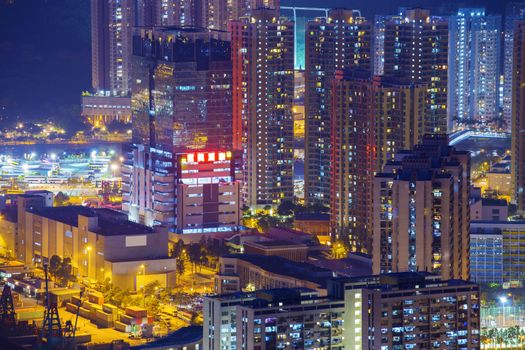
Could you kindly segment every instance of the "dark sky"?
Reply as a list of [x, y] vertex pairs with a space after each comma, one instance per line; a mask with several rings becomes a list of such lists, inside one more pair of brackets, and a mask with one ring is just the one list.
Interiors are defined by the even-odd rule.
[[[90, 88], [90, 61], [89, 0], [15, 0], [15, 4], [10, 6], [3, 4], [8, 0], [0, 0], [0, 115], [19, 116], [25, 120], [34, 119], [51, 116], [70, 117], [78, 117], [78, 108], [80, 92]], [[424, 6], [435, 10], [447, 3], [459, 3], [433, 0], [281, 0], [283, 5], [334, 7], [343, 7], [360, 9], [365, 17], [380, 13], [394, 13], [399, 6]], [[489, 0], [480, 1], [468, 0], [462, 3], [472, 6], [485, 4], [491, 12], [500, 12], [505, 1]]]
[[90, 87], [90, 60], [89, 0], [16, 0], [14, 5], [1, 5], [4, 0], [0, 0], [0, 106], [8, 107], [2, 114], [19, 115], [24, 119], [50, 116], [54, 114], [74, 114], [75, 110], [66, 111], [79, 103], [81, 91]]

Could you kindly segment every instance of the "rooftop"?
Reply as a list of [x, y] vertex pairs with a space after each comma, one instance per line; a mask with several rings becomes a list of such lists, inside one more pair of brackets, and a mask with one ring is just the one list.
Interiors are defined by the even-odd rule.
[[508, 205], [507, 201], [504, 199], [486, 198], [482, 198], [482, 205], [485, 206], [498, 206], [507, 207]]
[[297, 213], [299, 214], [295, 214], [295, 220], [318, 221], [329, 221], [329, 214], [319, 213]]
[[326, 298], [320, 298], [317, 292], [311, 289], [305, 288], [276, 288], [274, 289], [265, 289], [249, 292], [240, 292], [211, 296], [209, 298], [227, 302], [235, 301], [243, 305], [248, 305], [254, 307], [263, 307], [270, 306], [272, 301], [277, 301], [280, 303], [289, 305], [292, 304], [297, 304], [306, 299], [313, 300], [326, 300]]
[[351, 288], [365, 288], [384, 291], [412, 290], [426, 288], [461, 286], [466, 286], [477, 287], [476, 283], [468, 281], [458, 280], [442, 280], [441, 276], [426, 272], [398, 272], [379, 275], [365, 276], [346, 279], [332, 279], [337, 283], [342, 283]]
[[293, 242], [282, 240], [269, 240], [265, 241], [251, 242], [246, 242], [245, 245], [258, 246], [267, 247], [265, 248], [280, 247], [292, 247], [296, 248], [303, 247], [307, 247], [307, 245], [300, 243]]
[[126, 214], [115, 210], [104, 208], [90, 208], [82, 206], [64, 206], [62, 207], [47, 207], [30, 209], [29, 212], [34, 214], [40, 216], [66, 224], [71, 226], [78, 227], [78, 216], [90, 217], [94, 217], [98, 218], [98, 226], [89, 231], [106, 236], [119, 235], [136, 235], [153, 233], [156, 231], [150, 227], [133, 222], [128, 220]]
[[161, 346], [182, 346], [186, 344], [191, 344], [199, 342], [203, 336], [203, 326], [189, 326], [180, 329], [168, 335], [167, 336], [151, 342], [133, 347], [130, 349], [140, 349], [157, 348]]
[[243, 260], [259, 267], [269, 272], [280, 275], [307, 281], [315, 283], [322, 287], [326, 286], [327, 279], [333, 276], [333, 274], [330, 270], [307, 263], [301, 263], [293, 261], [277, 256], [267, 256], [255, 254], [229, 254], [222, 257], [227, 258], [233, 258]]
[[17, 208], [18, 207], [10, 205], [12, 206], [7, 206], [3, 211], [2, 209], [1, 214], [5, 220], [10, 222], [17, 223], [17, 219], [18, 217], [17, 212]]

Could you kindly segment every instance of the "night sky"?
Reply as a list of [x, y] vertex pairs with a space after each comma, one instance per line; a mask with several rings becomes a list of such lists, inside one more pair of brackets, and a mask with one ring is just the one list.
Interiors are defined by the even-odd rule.
[[[18, 116], [23, 120], [33, 120], [45, 117], [55, 117], [60, 119], [79, 118], [79, 104], [81, 91], [90, 89], [90, 35], [89, 0], [16, 0], [15, 5], [5, 5], [6, 0], [0, 0], [0, 116], [7, 116], [11, 118]], [[343, 7], [360, 9], [365, 16], [370, 17], [378, 13], [387, 14], [394, 13], [399, 6], [422, 6], [435, 10], [448, 8], [446, 4], [459, 4], [459, 2], [448, 2], [433, 0], [371, 0], [367, 1], [359, 0], [282, 0], [282, 5], [334, 7]], [[469, 0], [461, 3], [467, 6], [485, 5], [490, 12], [502, 12], [505, 1], [488, 0], [482, 1]]]

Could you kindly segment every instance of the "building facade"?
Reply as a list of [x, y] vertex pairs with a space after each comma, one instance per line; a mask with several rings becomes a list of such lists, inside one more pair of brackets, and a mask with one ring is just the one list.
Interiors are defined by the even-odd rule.
[[523, 247], [525, 240], [525, 222], [521, 221], [483, 221], [471, 221], [471, 239], [476, 239], [471, 244], [471, 249], [475, 249], [479, 254], [471, 253], [471, 279], [476, 282], [497, 283], [515, 282], [522, 283], [525, 281], [525, 255]]
[[131, 56], [131, 44], [132, 28], [134, 24], [134, 14], [132, 1], [128, 0], [91, 0], [91, 29], [92, 51], [92, 85], [95, 92], [105, 96], [128, 96], [129, 92]]
[[447, 135], [428, 135], [410, 151], [398, 153], [396, 161], [386, 165], [382, 173], [376, 175], [374, 179], [373, 196], [373, 255], [373, 273], [382, 273], [412, 271], [426, 271], [439, 274], [445, 279], [469, 279], [469, 232], [470, 210], [469, 205], [470, 157], [468, 152], [457, 151], [448, 145]]
[[217, 223], [215, 229], [231, 227], [233, 222], [238, 226], [238, 184], [233, 180], [232, 143], [232, 115], [231, 104], [232, 70], [229, 35], [224, 32], [204, 29], [171, 27], [173, 28], [137, 29], [134, 38], [134, 48], [132, 98], [133, 127], [132, 144], [122, 168], [123, 188], [123, 209], [128, 212], [131, 220], [143, 223], [149, 226], [164, 225], [175, 231], [190, 229], [211, 229], [212, 222]]
[[448, 50], [449, 46], [448, 21], [445, 17], [431, 16], [430, 11], [419, 8], [401, 10], [398, 16], [383, 16], [379, 18], [380, 23], [376, 25], [379, 29], [374, 38], [376, 70], [387, 76], [400, 75], [409, 78], [412, 83], [427, 84], [426, 107], [426, 125], [425, 133], [445, 133], [449, 129], [447, 120]]
[[356, 16], [354, 10], [336, 9], [328, 12], [328, 18], [318, 18], [307, 23], [305, 49], [306, 53], [305, 82], [305, 197], [306, 203], [321, 203], [327, 206], [330, 204], [330, 125], [331, 103], [331, 89], [336, 70], [351, 69], [361, 69], [370, 71], [371, 59], [371, 25], [365, 18]]
[[479, 287], [474, 283], [456, 280], [443, 280], [438, 276], [422, 273], [409, 273], [405, 272], [353, 279], [336, 283], [331, 295], [344, 300], [345, 306], [344, 320], [345, 328], [345, 348], [369, 350], [382, 349], [480, 349], [480, 302]]
[[286, 259], [279, 256], [269, 256], [257, 254], [230, 254], [221, 257], [219, 263], [219, 271], [215, 277], [215, 292], [219, 294], [244, 290], [253, 290], [279, 288], [289, 288], [300, 287], [315, 290], [321, 294], [326, 296], [326, 281], [333, 275], [331, 271], [305, 262], [298, 262]]
[[512, 91], [514, 52], [514, 28], [516, 20], [525, 19], [525, 2], [521, 1], [522, 2], [512, 2], [507, 5], [505, 10], [504, 29], [504, 51], [503, 55], [504, 67], [504, 80], [502, 100], [503, 108], [503, 114], [506, 130], [511, 132], [512, 118], [512, 103], [513, 91]]
[[131, 102], [129, 97], [111, 96], [104, 96], [87, 94], [83, 94], [82, 98], [81, 113], [93, 127], [98, 128], [108, 124], [115, 120], [127, 124], [131, 123]]
[[271, 349], [304, 348], [331, 349], [344, 350], [343, 318], [344, 310], [344, 302], [337, 300], [331, 300], [325, 297], [321, 297], [314, 291], [306, 289], [295, 288], [293, 289], [275, 289], [215, 296], [206, 298], [204, 302], [204, 321], [203, 348], [207, 350], [232, 349]]
[[369, 214], [372, 207], [371, 200], [372, 183], [375, 169], [376, 159], [374, 117], [370, 110], [374, 102], [374, 98], [368, 72], [364, 71], [348, 71], [338, 73], [333, 83], [331, 126], [331, 161], [330, 226], [333, 240], [342, 241], [354, 251], [369, 251], [371, 226]]
[[338, 71], [333, 87], [332, 130], [332, 175], [331, 180], [332, 192], [330, 208], [331, 229], [336, 239], [348, 240], [351, 247], [359, 250], [363, 249], [370, 251], [371, 226], [370, 217], [373, 176], [400, 150], [411, 148], [423, 138], [427, 120], [424, 116], [426, 111], [425, 103], [427, 91], [426, 85], [412, 83], [409, 79], [397, 76], [379, 76], [371, 78], [367, 71]]
[[293, 200], [293, 116], [294, 80], [294, 29], [293, 22], [279, 16], [279, 10], [265, 8], [252, 11], [251, 17], [247, 17], [237, 21], [230, 22], [230, 32], [232, 36], [233, 82], [233, 120], [234, 138], [233, 146], [235, 150], [242, 150], [243, 164], [243, 198], [246, 205], [253, 207], [276, 206], [283, 200]]
[[228, 152], [202, 152], [181, 154], [177, 154], [179, 172], [177, 176], [177, 233], [205, 233], [237, 230], [239, 225], [241, 212], [240, 207], [241, 200], [240, 195], [240, 182], [235, 180], [232, 153]]
[[511, 171], [513, 179], [515, 200], [517, 205], [518, 212], [523, 214], [525, 211], [525, 139], [521, 131], [525, 129], [525, 33], [525, 20], [515, 21], [514, 42], [513, 71], [512, 90], [513, 94], [512, 99], [512, 135], [511, 144], [512, 160]]
[[503, 258], [504, 260], [503, 241], [503, 236], [502, 231], [498, 228], [491, 227], [493, 223], [490, 223], [488, 228], [486, 222], [480, 221], [471, 221], [470, 232], [470, 265], [471, 281], [478, 283], [503, 283], [504, 269]]
[[325, 298], [314, 291], [302, 288], [262, 290], [253, 292], [236, 293], [206, 297], [204, 303], [204, 324], [203, 349], [291, 349], [295, 348], [376, 350], [381, 349], [480, 349], [480, 311], [479, 288], [475, 283], [456, 280], [445, 281], [438, 276], [422, 273], [401, 273], [346, 279], [330, 280], [330, 294]]
[[451, 58], [449, 63], [450, 109], [450, 119], [455, 121], [458, 127], [472, 127], [482, 129], [493, 126], [500, 114], [500, 102], [499, 104], [501, 65], [501, 16], [486, 15], [484, 8], [461, 8], [456, 15], [450, 18], [450, 36]]
[[[155, 229], [129, 221], [126, 214], [108, 209], [95, 209], [79, 206], [53, 207], [45, 206], [45, 202], [37, 195], [21, 195], [17, 201], [17, 232], [16, 257], [28, 266], [42, 267], [54, 255], [70, 259], [75, 275], [84, 276], [91, 280], [101, 282], [108, 278], [123, 288], [136, 289], [138, 276], [142, 274], [142, 278], [151, 278], [155, 274], [164, 286], [174, 283], [175, 260], [168, 257], [168, 232], [161, 228]], [[167, 278], [172, 282], [166, 284]]]

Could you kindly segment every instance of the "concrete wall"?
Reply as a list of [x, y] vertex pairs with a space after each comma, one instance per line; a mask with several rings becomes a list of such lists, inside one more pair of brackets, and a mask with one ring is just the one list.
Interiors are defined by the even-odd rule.
[[169, 287], [173, 287], [175, 284], [176, 259], [172, 258], [166, 258], [168, 259], [143, 260], [120, 262], [114, 262], [106, 261], [104, 265], [104, 272], [103, 276], [98, 276], [99, 280], [108, 278], [116, 285], [123, 289], [128, 288], [134, 290], [136, 286], [140, 287], [140, 283], [148, 283], [157, 280]]

